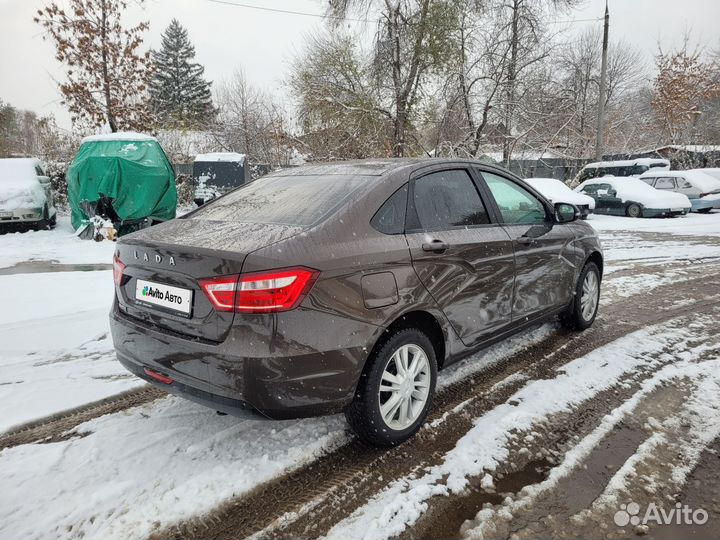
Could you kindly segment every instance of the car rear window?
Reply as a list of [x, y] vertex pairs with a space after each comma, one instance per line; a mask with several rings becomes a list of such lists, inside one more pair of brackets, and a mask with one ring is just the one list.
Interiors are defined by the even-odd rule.
[[191, 219], [197, 219], [253, 223], [270, 223], [306, 227], [324, 220], [346, 200], [362, 186], [371, 181], [373, 177], [328, 175], [329, 176], [272, 176], [260, 178], [241, 187], [216, 200], [206, 204], [192, 215]]

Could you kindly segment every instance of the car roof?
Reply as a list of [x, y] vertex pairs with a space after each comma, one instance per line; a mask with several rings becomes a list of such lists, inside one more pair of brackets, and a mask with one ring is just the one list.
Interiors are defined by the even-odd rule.
[[445, 162], [449, 165], [466, 164], [477, 166], [515, 177], [513, 173], [502, 168], [476, 160], [461, 158], [449, 158], [417, 157], [415, 158], [390, 158], [342, 161], [308, 164], [276, 171], [270, 174], [277, 176], [325, 176], [329, 175], [348, 176], [382, 176], [403, 168], [418, 168], [422, 166], [441, 165]]

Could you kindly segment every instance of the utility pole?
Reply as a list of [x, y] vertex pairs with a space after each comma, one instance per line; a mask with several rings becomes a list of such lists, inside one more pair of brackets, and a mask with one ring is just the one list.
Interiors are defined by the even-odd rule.
[[604, 140], [604, 113], [606, 97], [607, 60], [608, 48], [609, 20], [608, 2], [606, 0], [606, 6], [604, 20], [604, 27], [602, 51], [601, 72], [599, 94], [598, 112], [597, 133], [595, 156], [595, 160], [598, 161], [602, 160]]

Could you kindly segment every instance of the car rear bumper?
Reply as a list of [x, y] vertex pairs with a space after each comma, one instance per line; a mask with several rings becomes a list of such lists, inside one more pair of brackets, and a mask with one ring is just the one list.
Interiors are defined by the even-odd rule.
[[[243, 416], [252, 410], [270, 419], [288, 419], [340, 412], [351, 402], [370, 347], [382, 329], [375, 326], [312, 310], [295, 310], [277, 315], [273, 325], [235, 324], [225, 340], [217, 345], [148, 326], [120, 312], [115, 301], [110, 317], [111, 331], [118, 359], [132, 373], [171, 393], [177, 394], [217, 410]], [[173, 380], [170, 384], [160, 383], [144, 372], [145, 368]], [[344, 347], [333, 349], [324, 345], [335, 342]], [[271, 315], [258, 315], [268, 321]], [[289, 329], [281, 334], [282, 327]]]

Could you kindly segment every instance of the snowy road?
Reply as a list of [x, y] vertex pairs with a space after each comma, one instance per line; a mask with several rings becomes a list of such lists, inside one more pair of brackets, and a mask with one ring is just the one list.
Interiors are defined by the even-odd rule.
[[[0, 446], [0, 517], [0, 538], [162, 538], [171, 535], [192, 538], [291, 537], [366, 538], [417, 537], [486, 538], [564, 536], [634, 536], [633, 526], [619, 527], [612, 519], [623, 503], [673, 505], [666, 493], [705, 504], [717, 531], [717, 480], [690, 494], [687, 487], [697, 465], [714, 471], [708, 456], [720, 436], [720, 347], [716, 331], [720, 311], [720, 214], [671, 220], [634, 220], [594, 216], [592, 221], [601, 232], [607, 259], [601, 314], [594, 328], [582, 334], [568, 334], [551, 323], [529, 331], [443, 372], [435, 410], [418, 437], [391, 451], [369, 449], [350, 439], [341, 416], [276, 423], [249, 422], [221, 416], [180, 399], [153, 394], [112, 406], [113, 395], [129, 389], [136, 395], [146, 391], [140, 382], [126, 375], [113, 359], [106, 321], [112, 283], [108, 271], [24, 273], [28, 266], [46, 264], [108, 264], [113, 244], [81, 243], [62, 229], [51, 242], [41, 232], [0, 237], [0, 254], [13, 253], [5, 268], [15, 268], [9, 276], [0, 270], [0, 297], [15, 309], [0, 312], [0, 338], [4, 344], [0, 358], [0, 431], [75, 407], [86, 406], [85, 415], [62, 420]], [[37, 308], [49, 294], [57, 298], [37, 318]], [[640, 531], [662, 536], [661, 526]], [[112, 403], [97, 407], [91, 403], [104, 397]], [[43, 235], [38, 247], [30, 239]]]

